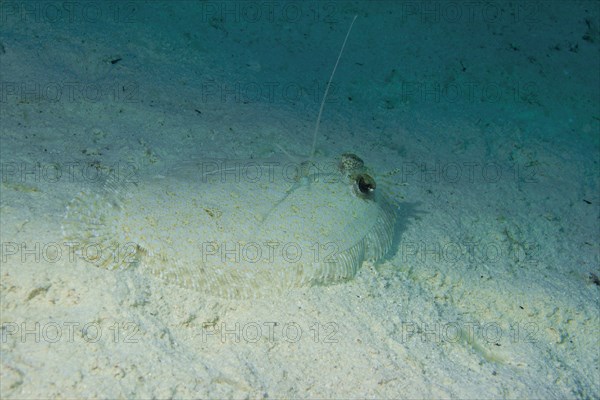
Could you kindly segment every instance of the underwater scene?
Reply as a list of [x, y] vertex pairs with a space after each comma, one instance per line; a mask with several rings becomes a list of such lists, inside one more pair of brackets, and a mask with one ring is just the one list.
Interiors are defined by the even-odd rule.
[[4, 399], [61, 398], [372, 399], [596, 399], [600, 397], [600, 3], [596, 1], [189, 1], [15, 1], [0, 1], [0, 397]]

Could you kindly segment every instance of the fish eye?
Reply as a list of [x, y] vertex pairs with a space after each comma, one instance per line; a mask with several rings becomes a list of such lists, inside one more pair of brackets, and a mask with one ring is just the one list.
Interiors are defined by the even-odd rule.
[[345, 174], [358, 171], [364, 168], [364, 163], [362, 159], [356, 155], [351, 153], [343, 153], [338, 165], [339, 171]]
[[367, 199], [372, 198], [376, 187], [376, 183], [373, 177], [367, 174], [363, 173], [355, 176], [354, 179], [354, 186], [353, 184], [355, 194], [360, 197]]

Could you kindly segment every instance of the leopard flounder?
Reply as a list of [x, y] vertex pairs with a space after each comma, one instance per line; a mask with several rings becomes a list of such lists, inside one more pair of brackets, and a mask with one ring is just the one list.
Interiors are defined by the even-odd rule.
[[216, 160], [191, 163], [175, 169], [169, 176], [145, 177], [134, 183], [111, 178], [98, 193], [82, 193], [69, 204], [63, 228], [65, 236], [70, 240], [81, 244], [77, 249], [83, 258], [103, 268], [112, 269], [136, 268], [140, 273], [149, 273], [181, 286], [196, 289], [212, 295], [230, 298], [261, 297], [266, 294], [279, 293], [289, 288], [334, 283], [352, 278], [364, 260], [378, 260], [387, 253], [391, 246], [395, 220], [394, 208], [376, 188], [375, 180], [357, 156], [345, 153], [334, 163], [318, 163], [304, 164], [269, 162], [264, 163]]
[[[140, 175], [134, 181], [113, 176], [105, 182], [101, 190], [82, 192], [68, 205], [63, 225], [64, 238], [78, 244], [76, 250], [85, 260], [105, 269], [136, 269], [139, 273], [157, 276], [168, 282], [195, 289], [211, 295], [229, 298], [259, 297], [297, 287], [334, 283], [352, 278], [365, 260], [378, 261], [391, 249], [396, 217], [394, 207], [377, 188], [373, 173], [358, 156], [348, 153], [327, 161], [314, 160], [314, 148], [321, 114], [329, 86], [333, 77], [333, 72], [326, 89], [314, 132], [313, 148], [307, 161], [299, 162], [210, 160], [188, 162], [171, 169], [167, 175]], [[338, 63], [349, 34], [350, 28], [338, 57]]]

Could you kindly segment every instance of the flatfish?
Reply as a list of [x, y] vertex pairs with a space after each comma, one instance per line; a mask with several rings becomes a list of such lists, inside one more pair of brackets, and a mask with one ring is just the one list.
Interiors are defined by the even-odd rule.
[[379, 261], [391, 248], [396, 218], [395, 207], [377, 187], [373, 171], [354, 153], [344, 153], [331, 159], [316, 160], [314, 156], [320, 121], [329, 88], [354, 21], [355, 16], [346, 36], [326, 88], [316, 122], [310, 155], [304, 161], [206, 160], [186, 162], [172, 168], [164, 175], [140, 175], [135, 179], [124, 179], [115, 175], [110, 176], [100, 190], [80, 192], [68, 205], [63, 224], [63, 236], [84, 260], [104, 269], [134, 269], [142, 274], [151, 274], [171, 283], [212, 295], [229, 298], [261, 297], [299, 287], [329, 284], [351, 279], [365, 260]]
[[142, 177], [134, 180], [109, 178], [101, 190], [80, 192], [68, 206], [63, 225], [64, 236], [84, 260], [109, 270], [135, 268], [139, 273], [154, 275], [168, 282], [216, 296], [231, 298], [259, 297], [282, 292], [290, 288], [335, 283], [352, 278], [365, 260], [378, 261], [390, 250], [395, 222], [394, 207], [377, 188], [373, 175], [357, 155], [345, 153], [329, 161], [296, 163], [271, 161], [209, 160], [189, 162], [174, 168], [166, 175]]

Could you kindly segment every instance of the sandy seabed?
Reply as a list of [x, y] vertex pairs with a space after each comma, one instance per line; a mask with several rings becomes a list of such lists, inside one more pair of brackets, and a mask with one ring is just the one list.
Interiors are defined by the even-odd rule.
[[[460, 2], [133, 2], [2, 2], [0, 35], [1, 287], [0, 397], [13, 399], [97, 397], [122, 398], [600, 398], [599, 343], [599, 151], [600, 115], [599, 2], [464, 3]], [[360, 155], [378, 176], [378, 188], [398, 204], [395, 245], [384, 262], [364, 264], [355, 279], [341, 284], [298, 289], [284, 296], [243, 301], [214, 298], [129, 271], [106, 271], [75, 257], [62, 238], [61, 225], [67, 203], [82, 190], [99, 190], [107, 172], [126, 174], [139, 169], [159, 174], [186, 160], [282, 157], [281, 149], [299, 158], [308, 154], [321, 97], [352, 16], [358, 16], [326, 102], [315, 154], [325, 158], [349, 151]]]

